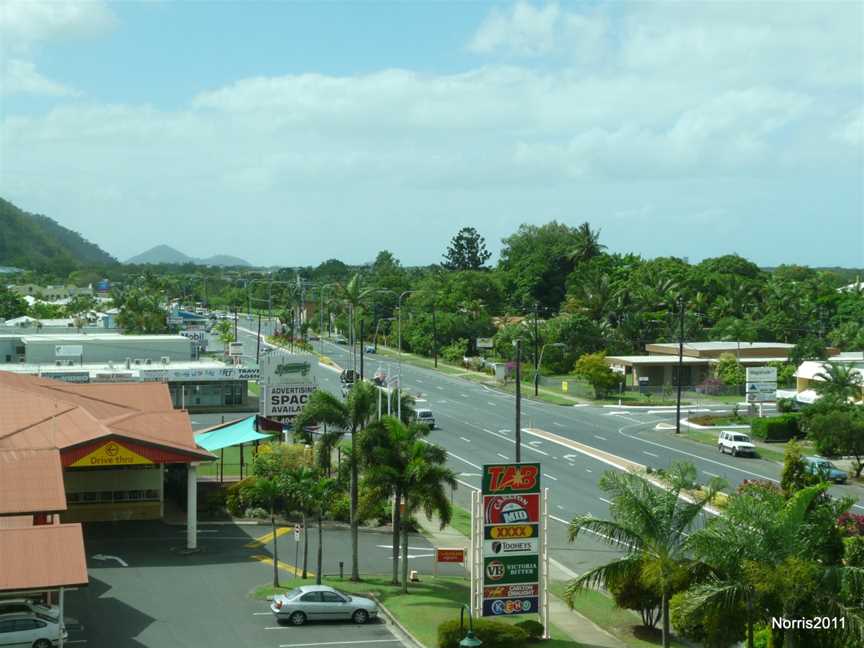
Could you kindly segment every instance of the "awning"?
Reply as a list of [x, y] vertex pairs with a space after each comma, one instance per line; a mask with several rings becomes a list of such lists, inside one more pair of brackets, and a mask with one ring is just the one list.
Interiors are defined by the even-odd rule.
[[261, 433], [255, 430], [255, 415], [233, 422], [220, 425], [195, 435], [196, 444], [210, 452], [228, 447], [235, 446], [261, 440], [271, 440], [271, 435]]

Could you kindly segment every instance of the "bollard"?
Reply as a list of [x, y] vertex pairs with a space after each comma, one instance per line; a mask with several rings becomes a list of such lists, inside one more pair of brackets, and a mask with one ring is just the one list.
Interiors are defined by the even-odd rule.
[[339, 576], [340, 580], [344, 580], [344, 562], [340, 560], [339, 565]]

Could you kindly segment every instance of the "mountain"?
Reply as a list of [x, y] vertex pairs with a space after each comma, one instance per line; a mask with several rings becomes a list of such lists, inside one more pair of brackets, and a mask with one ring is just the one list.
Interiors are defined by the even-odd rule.
[[228, 255], [216, 255], [202, 259], [191, 257], [167, 245], [162, 244], [154, 247], [138, 255], [127, 260], [125, 264], [185, 264], [190, 263], [198, 265], [215, 266], [251, 266], [251, 264], [243, 259]]
[[97, 245], [86, 240], [78, 233], [62, 226], [47, 216], [26, 212], [8, 201], [0, 198], [0, 265], [6, 265], [52, 273], [57, 275], [66, 274], [83, 267], [103, 266], [117, 264], [117, 260]]

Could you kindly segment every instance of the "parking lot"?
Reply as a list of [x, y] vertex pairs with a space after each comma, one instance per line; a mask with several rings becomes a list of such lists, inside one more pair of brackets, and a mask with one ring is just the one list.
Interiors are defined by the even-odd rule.
[[[311, 623], [298, 627], [278, 623], [269, 609], [269, 601], [254, 598], [255, 589], [272, 583], [271, 543], [255, 545], [254, 540], [267, 534], [268, 526], [202, 526], [199, 535], [200, 552], [185, 553], [185, 528], [154, 522], [87, 524], [85, 534], [90, 586], [66, 594], [66, 614], [82, 622], [83, 630], [70, 630], [68, 645], [120, 648], [204, 648], [311, 648], [315, 646], [386, 648], [408, 645], [384, 619], [359, 626], [349, 622]], [[389, 534], [369, 532], [361, 534], [361, 573], [389, 573]], [[337, 528], [325, 531], [325, 574], [337, 574], [340, 559], [348, 573], [350, 550], [348, 529]], [[412, 537], [412, 568], [431, 569], [428, 544], [422, 537]], [[281, 536], [279, 561], [290, 570], [295, 558], [292, 533]], [[287, 585], [293, 576], [283, 569], [279, 576]], [[310, 569], [314, 568], [315, 545], [310, 544]], [[413, 565], [421, 560], [430, 567]]]

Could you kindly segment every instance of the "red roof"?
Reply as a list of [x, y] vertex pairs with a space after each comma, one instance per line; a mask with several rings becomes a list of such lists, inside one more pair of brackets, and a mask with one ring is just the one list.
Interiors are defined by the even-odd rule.
[[88, 579], [81, 524], [67, 524], [36, 526], [21, 528], [0, 528], [0, 556], [15, 558], [2, 560], [3, 567], [0, 571], [0, 592], [53, 589], [60, 587], [86, 586]]
[[44, 449], [0, 450], [0, 515], [45, 512], [57, 512], [67, 509], [59, 452], [56, 448]]

